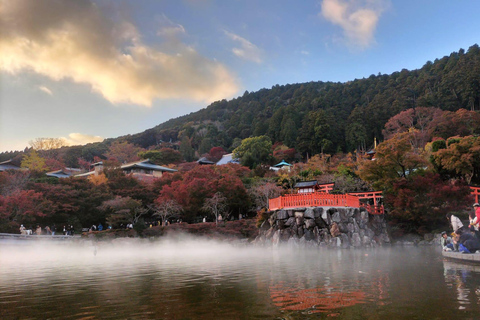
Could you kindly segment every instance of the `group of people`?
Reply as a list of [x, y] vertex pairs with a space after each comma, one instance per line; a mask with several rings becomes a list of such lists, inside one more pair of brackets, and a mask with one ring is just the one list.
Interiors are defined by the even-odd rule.
[[444, 231], [441, 235], [441, 244], [444, 251], [456, 251], [466, 253], [475, 253], [478, 249], [480, 252], [480, 234], [479, 230], [480, 222], [480, 204], [478, 203], [473, 204], [474, 210], [469, 216], [469, 227], [464, 226], [460, 219], [456, 216], [450, 213], [446, 216], [453, 228], [452, 238]]
[[[52, 236], [56, 235], [57, 229], [54, 223], [51, 227], [47, 225], [44, 229], [39, 225], [38, 224], [36, 228], [28, 229], [22, 224], [19, 229], [21, 234], [24, 235], [52, 235]], [[65, 235], [73, 235], [75, 234], [75, 230], [73, 225], [64, 225], [62, 231], [64, 236]]]

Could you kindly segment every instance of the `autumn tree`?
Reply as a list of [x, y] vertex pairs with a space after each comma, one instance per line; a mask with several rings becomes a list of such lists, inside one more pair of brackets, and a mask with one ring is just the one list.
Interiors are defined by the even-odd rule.
[[29, 141], [30, 146], [35, 150], [49, 150], [58, 149], [65, 146], [68, 146], [68, 142], [65, 139], [61, 138], [36, 138], [36, 139]]
[[108, 150], [105, 155], [108, 159], [115, 160], [122, 164], [137, 161], [140, 159], [137, 154], [145, 149], [143, 149], [129, 142], [123, 141], [125, 142], [115, 142], [111, 144]]
[[125, 225], [130, 224], [135, 225], [141, 217], [147, 213], [148, 209], [143, 206], [141, 200], [135, 200], [129, 197], [116, 196], [114, 199], [110, 200], [104, 201], [100, 207], [100, 209], [107, 212], [107, 220], [108, 224], [114, 227], [119, 227], [122, 225], [127, 226]]
[[420, 150], [414, 148], [411, 143], [412, 135], [411, 131], [397, 134], [390, 139], [380, 143], [377, 147], [374, 161], [370, 160], [364, 160], [359, 169], [358, 173], [361, 178], [366, 181], [372, 183], [375, 189], [386, 190], [390, 188], [396, 180], [407, 177], [415, 172], [428, 166], [428, 161], [420, 154]]
[[276, 185], [275, 183], [271, 182], [262, 181], [250, 189], [250, 195], [254, 198], [257, 210], [264, 208], [269, 209], [269, 200], [280, 196], [283, 190], [281, 187]]
[[25, 155], [21, 163], [21, 167], [24, 168], [31, 170], [29, 171], [38, 172], [44, 172], [47, 170], [47, 166], [44, 158], [39, 155], [37, 151], [33, 149], [28, 153], [30, 154]]
[[393, 185], [392, 192], [385, 195], [385, 202], [388, 203], [390, 208], [389, 215], [396, 227], [408, 232], [415, 232], [420, 234], [447, 227], [447, 222], [444, 215], [449, 212], [462, 214], [472, 202], [471, 191], [467, 184], [461, 180], [450, 180], [444, 181], [438, 174], [428, 173], [424, 175], [417, 175], [412, 177], [399, 179]]
[[182, 210], [182, 208], [175, 200], [162, 198], [159, 198], [155, 200], [154, 205], [150, 206], [150, 208], [153, 212], [153, 216], [157, 216], [161, 218], [163, 224], [171, 217], [176, 217]]
[[226, 214], [227, 204], [227, 198], [223, 196], [224, 195], [220, 192], [216, 192], [211, 198], [207, 198], [204, 203], [203, 208], [205, 211], [212, 213], [215, 217], [216, 221], [216, 226], [218, 226], [218, 224], [219, 216], [223, 214], [223, 216], [222, 216], [224, 220], [228, 220], [229, 215]]
[[42, 193], [36, 192], [32, 190], [17, 190], [6, 196], [0, 195], [0, 228], [1, 232], [18, 232], [18, 228], [20, 224], [24, 224], [27, 226], [34, 226], [41, 218], [45, 216], [44, 210], [48, 205], [44, 198]]
[[469, 183], [473, 181], [480, 182], [480, 138], [472, 136], [468, 136], [466, 137], [453, 137], [447, 140], [448, 146], [447, 148], [440, 149], [432, 154], [433, 161], [441, 168], [445, 169], [453, 173], [454, 176], [461, 177], [465, 179]]

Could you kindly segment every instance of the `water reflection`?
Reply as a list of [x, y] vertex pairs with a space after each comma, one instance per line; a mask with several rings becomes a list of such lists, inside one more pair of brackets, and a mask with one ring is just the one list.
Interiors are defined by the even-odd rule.
[[174, 319], [331, 319], [454, 319], [460, 317], [467, 319], [478, 318], [480, 307], [479, 296], [480, 274], [478, 269], [469, 269], [443, 260], [440, 254], [431, 248], [405, 248], [362, 250], [293, 250], [286, 248], [275, 249], [240, 247], [208, 241], [177, 241], [154, 243], [122, 240], [112, 244], [98, 243], [95, 256], [95, 243], [83, 242], [76, 244], [0, 244], [0, 319]]
[[458, 309], [463, 310], [472, 303], [480, 307], [480, 281], [478, 277], [480, 276], [480, 265], [469, 264], [450, 261], [451, 260], [443, 260], [445, 281], [448, 287], [455, 289], [458, 303]]

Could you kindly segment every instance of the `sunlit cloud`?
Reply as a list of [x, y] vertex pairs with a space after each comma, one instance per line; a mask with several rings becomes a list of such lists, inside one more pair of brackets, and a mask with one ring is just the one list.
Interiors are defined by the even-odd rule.
[[69, 133], [68, 138], [62, 137], [62, 138], [67, 144], [71, 146], [80, 145], [84, 145], [90, 143], [98, 142], [102, 142], [105, 138], [98, 136], [89, 135], [78, 133]]
[[375, 42], [374, 35], [379, 19], [389, 2], [385, 0], [323, 0], [321, 4], [321, 14], [325, 19], [342, 28], [346, 39], [349, 44], [363, 49], [368, 47]]
[[[0, 58], [0, 70], [15, 74], [32, 71], [57, 81], [66, 80], [87, 84], [96, 92], [112, 103], [128, 103], [146, 106], [151, 106], [154, 99], [189, 99], [197, 101], [207, 102], [230, 97], [238, 91], [238, 85], [234, 76], [223, 64], [203, 56], [192, 47], [177, 41], [166, 50], [145, 44], [135, 25], [123, 17], [119, 17], [122, 13], [111, 6], [107, 9], [102, 9], [90, 0], [63, 1], [47, 0], [18, 0], [14, 1], [0, 0], [0, 44], [2, 51]], [[158, 35], [171, 37], [186, 30], [180, 25], [174, 25], [160, 30]]]
[[252, 62], [260, 63], [263, 61], [262, 56], [262, 50], [252, 43], [244, 38], [237, 35], [231, 32], [225, 31], [225, 34], [232, 40], [236, 42], [241, 46], [232, 48], [232, 51], [235, 55], [245, 60], [254, 61]]
[[53, 95], [52, 91], [48, 88], [44, 86], [39, 86], [38, 89], [47, 94], [51, 96], [53, 96]]

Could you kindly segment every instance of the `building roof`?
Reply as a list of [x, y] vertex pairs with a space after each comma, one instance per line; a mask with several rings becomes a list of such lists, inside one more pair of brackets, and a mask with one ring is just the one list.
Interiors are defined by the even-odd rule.
[[196, 161], [201, 165], [212, 165], [216, 163], [212, 161], [210, 161], [205, 157], [203, 157]]
[[6, 161], [0, 162], [0, 172], [7, 170], [19, 170], [20, 168], [20, 167], [12, 163], [12, 161], [11, 159]]
[[146, 159], [148, 160], [139, 161], [126, 164], [122, 165], [121, 169], [125, 170], [126, 169], [131, 169], [138, 168], [157, 171], [168, 172], [176, 172], [177, 170], [161, 166], [154, 164], [150, 159]]
[[215, 164], [218, 165], [224, 165], [230, 163], [240, 164], [240, 163], [239, 159], [233, 159], [233, 153], [228, 154], [222, 155], [222, 158]]
[[291, 166], [292, 166], [292, 165], [286, 162], [284, 161], [286, 160], [282, 160], [281, 162], [273, 166], [276, 167]]
[[315, 181], [309, 181], [299, 182], [295, 184], [294, 188], [303, 188], [310, 187], [318, 185], [318, 181], [314, 180]]
[[67, 178], [71, 176], [72, 174], [63, 170], [57, 170], [55, 171], [47, 172], [46, 175], [50, 177], [63, 178]]

